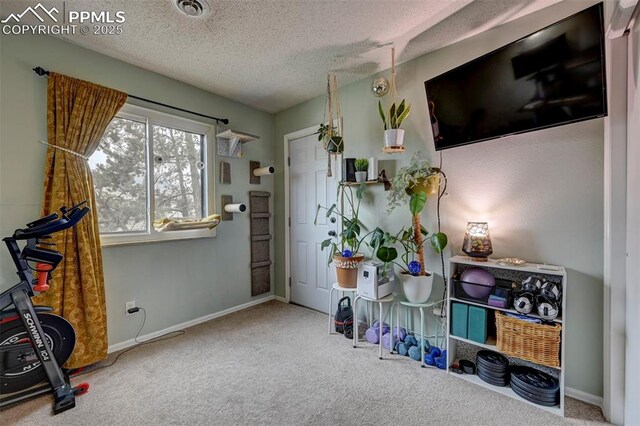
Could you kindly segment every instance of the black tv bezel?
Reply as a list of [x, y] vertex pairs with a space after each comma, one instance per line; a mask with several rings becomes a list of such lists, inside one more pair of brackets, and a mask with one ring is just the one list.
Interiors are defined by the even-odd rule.
[[[474, 63], [505, 49], [512, 45], [530, 37], [549, 28], [560, 24], [592, 8], [597, 8], [600, 18], [600, 52], [602, 79], [603, 113], [572, 120], [568, 120], [553, 124], [533, 127], [527, 129], [469, 141], [465, 141], [444, 147], [438, 145], [434, 138], [435, 151], [440, 151], [492, 140], [505, 138], [510, 136], [572, 124], [588, 120], [605, 117], [608, 115], [607, 93], [606, 60], [605, 56], [604, 17], [603, 3], [600, 2], [544, 27], [505, 45], [491, 51], [470, 61], [464, 63], [456, 67], [432, 77], [424, 82], [425, 92], [427, 103], [427, 110], [429, 114], [429, 98], [428, 83], [442, 76]], [[428, 122], [431, 128], [431, 133], [433, 137], [433, 127], [429, 118]]]

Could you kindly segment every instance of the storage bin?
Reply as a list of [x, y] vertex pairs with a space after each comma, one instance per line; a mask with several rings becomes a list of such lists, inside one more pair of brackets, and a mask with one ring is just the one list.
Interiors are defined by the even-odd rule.
[[487, 341], [487, 309], [475, 306], [469, 306], [468, 313], [468, 339], [483, 344]]
[[496, 312], [496, 319], [497, 349], [505, 354], [530, 361], [539, 364], [551, 367], [560, 367], [560, 358], [561, 336], [562, 326], [556, 323], [555, 325], [537, 324], [506, 316], [500, 312]]
[[466, 339], [468, 336], [468, 312], [469, 306], [463, 303], [452, 302], [451, 330], [451, 334]]

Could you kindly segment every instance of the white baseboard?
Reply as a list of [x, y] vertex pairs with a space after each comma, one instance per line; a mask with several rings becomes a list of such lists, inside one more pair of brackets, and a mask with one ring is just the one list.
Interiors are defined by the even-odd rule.
[[565, 395], [570, 397], [602, 408], [603, 403], [603, 399], [602, 397], [587, 393], [573, 388], [565, 387]]
[[[207, 315], [160, 330], [137, 337], [139, 341], [143, 341], [159, 337], [168, 333], [188, 328], [238, 311], [273, 300], [277, 300], [277, 296], [271, 295], [266, 297], [223, 310], [212, 314]], [[125, 341], [108, 346], [108, 353], [116, 352], [139, 344], [133, 338]]]
[[274, 296], [274, 300], [284, 303], [288, 303], [287, 299], [284, 297], [278, 296]]

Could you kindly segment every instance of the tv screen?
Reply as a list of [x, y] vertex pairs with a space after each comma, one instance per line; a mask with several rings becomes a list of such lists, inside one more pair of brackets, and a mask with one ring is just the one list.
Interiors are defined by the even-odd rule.
[[605, 116], [607, 112], [605, 77], [603, 14], [602, 4], [598, 4], [539, 31], [425, 82], [431, 124], [436, 150], [440, 150], [509, 135]]

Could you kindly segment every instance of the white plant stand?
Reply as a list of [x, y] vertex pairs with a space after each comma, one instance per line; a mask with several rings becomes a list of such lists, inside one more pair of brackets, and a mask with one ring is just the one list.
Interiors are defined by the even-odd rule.
[[[485, 382], [478, 375], [460, 374], [448, 371], [454, 376], [534, 406], [560, 416], [564, 416], [565, 380], [565, 341], [567, 320], [566, 316], [567, 284], [567, 277], [565, 267], [527, 263], [521, 266], [506, 266], [498, 264], [496, 260], [490, 259], [486, 262], [477, 262], [465, 256], [453, 256], [449, 262], [449, 282], [447, 298], [448, 313], [447, 318], [447, 365], [451, 366], [457, 359], [456, 353], [458, 345], [462, 343], [497, 352], [502, 352], [497, 349], [495, 339], [488, 339], [484, 344], [459, 337], [451, 334], [451, 303], [454, 302], [483, 307], [489, 310], [520, 314], [513, 307], [501, 308], [490, 306], [483, 303], [456, 298], [452, 278], [458, 269], [462, 265], [499, 270], [503, 273], [509, 274], [513, 272], [539, 276], [561, 281], [562, 293], [561, 315], [553, 321], [562, 325], [560, 359], [560, 367], [556, 368], [542, 366], [538, 366], [541, 370], [550, 371], [560, 380], [560, 404], [552, 407], [538, 405], [522, 398], [513, 391], [510, 386], [502, 387], [494, 386]], [[539, 318], [537, 314], [532, 313], [528, 316]], [[513, 360], [519, 359], [505, 354], [503, 354]], [[520, 360], [524, 363], [536, 365], [527, 361]]]
[[[425, 338], [425, 315], [424, 308], [432, 308], [439, 302], [435, 301], [428, 301], [424, 303], [414, 303], [404, 300], [400, 300], [392, 305], [390, 315], [390, 331], [391, 335], [390, 344], [390, 353], [393, 354], [394, 352], [395, 339], [393, 337], [393, 329], [394, 325], [393, 318], [393, 314], [394, 308], [396, 313], [396, 320], [395, 324], [399, 327], [399, 316], [400, 306], [412, 309], [418, 309], [420, 314], [420, 336], [423, 341]], [[436, 367], [425, 364], [424, 359], [425, 354], [424, 351], [424, 343], [421, 342], [421, 368], [438, 368]], [[435, 333], [435, 346], [439, 346], [439, 339], [440, 341], [439, 330], [442, 324], [436, 324]], [[409, 322], [407, 320], [407, 328]]]
[[380, 299], [370, 299], [356, 294], [356, 296], [353, 303], [354, 321], [353, 347], [357, 349], [359, 332], [358, 328], [359, 322], [357, 319], [357, 304], [358, 300], [363, 300], [368, 302], [372, 302], [379, 305], [379, 318], [380, 323], [379, 332], [379, 340], [378, 344], [379, 348], [379, 359], [383, 359], [382, 354], [382, 333], [383, 327], [382, 327], [384, 315], [383, 314], [383, 305], [386, 303], [393, 303], [395, 300], [395, 296], [392, 294]]

